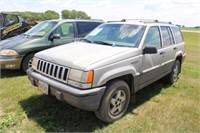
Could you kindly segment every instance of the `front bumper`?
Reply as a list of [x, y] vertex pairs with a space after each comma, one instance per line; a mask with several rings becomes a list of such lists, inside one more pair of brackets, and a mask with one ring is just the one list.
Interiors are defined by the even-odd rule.
[[22, 58], [23, 57], [8, 57], [0, 56], [0, 69], [20, 69]]
[[70, 104], [81, 109], [83, 109], [89, 111], [96, 111], [98, 108], [106, 87], [101, 87], [97, 88], [87, 89], [85, 90], [73, 87], [60, 82], [53, 79], [49, 78], [34, 71], [33, 70], [32, 68], [31, 68], [27, 70], [27, 74], [29, 79], [34, 86], [38, 86], [38, 82], [41, 81], [47, 83], [49, 86], [49, 94], [55, 96], [58, 100], [65, 101]]

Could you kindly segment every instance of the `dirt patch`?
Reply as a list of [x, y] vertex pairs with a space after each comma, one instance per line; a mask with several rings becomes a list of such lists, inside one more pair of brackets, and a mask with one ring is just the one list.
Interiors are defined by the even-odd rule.
[[0, 108], [0, 116], [3, 115], [3, 112]]

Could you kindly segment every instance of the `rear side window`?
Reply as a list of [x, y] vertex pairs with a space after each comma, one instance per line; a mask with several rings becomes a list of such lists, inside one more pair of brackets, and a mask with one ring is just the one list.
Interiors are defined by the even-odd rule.
[[99, 25], [102, 23], [98, 22], [76, 22], [77, 26], [78, 32], [79, 37], [84, 37], [85, 36], [91, 31]]
[[144, 42], [145, 47], [146, 46], [152, 46], [157, 48], [157, 49], [161, 48], [161, 42], [159, 29], [156, 25], [155, 27], [150, 27]]
[[171, 27], [176, 41], [176, 44], [181, 43], [183, 42], [183, 38], [181, 33], [179, 29], [180, 28], [175, 27]]
[[3, 16], [4, 15], [0, 14], [0, 28], [3, 27]]
[[172, 44], [174, 44], [174, 43], [171, 31], [169, 27], [165, 26], [161, 26], [161, 30], [163, 42], [163, 45], [164, 47], [169, 46]]

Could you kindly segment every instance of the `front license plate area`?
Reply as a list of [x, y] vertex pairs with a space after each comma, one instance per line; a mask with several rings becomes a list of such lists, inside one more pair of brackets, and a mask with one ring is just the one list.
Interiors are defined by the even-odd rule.
[[38, 83], [38, 87], [39, 91], [40, 91], [45, 94], [48, 95], [49, 93], [49, 84], [46, 83], [42, 81], [39, 81]]

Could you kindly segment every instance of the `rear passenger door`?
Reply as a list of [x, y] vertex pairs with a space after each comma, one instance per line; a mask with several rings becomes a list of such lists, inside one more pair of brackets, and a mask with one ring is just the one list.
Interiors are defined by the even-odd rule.
[[168, 26], [161, 26], [160, 29], [161, 27], [162, 42], [163, 52], [161, 54], [162, 58], [161, 62], [162, 61], [161, 65], [165, 67], [164, 68], [162, 72], [163, 74], [168, 72], [171, 71], [173, 65], [175, 60], [175, 53], [176, 49], [175, 42], [173, 38], [172, 32], [170, 27]]
[[162, 69], [162, 67], [160, 67], [161, 62], [161, 58], [160, 53], [162, 52], [161, 45], [161, 38], [160, 31], [158, 26], [153, 26], [151, 27], [150, 27], [147, 34], [144, 42], [144, 46], [142, 47], [156, 47], [158, 52], [155, 54], [144, 54], [142, 58], [141, 71], [140, 82], [139, 80], [140, 88], [141, 88], [146, 85], [156, 80], [156, 78], [160, 76]]

